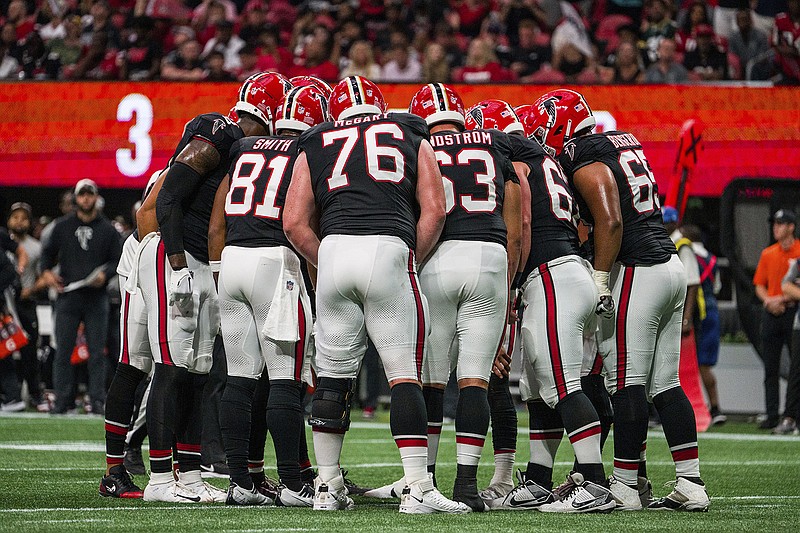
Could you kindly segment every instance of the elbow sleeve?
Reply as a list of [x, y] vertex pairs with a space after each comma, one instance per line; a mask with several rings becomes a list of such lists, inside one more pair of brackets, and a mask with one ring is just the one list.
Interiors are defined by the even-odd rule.
[[168, 256], [184, 251], [183, 234], [183, 202], [190, 196], [202, 179], [199, 173], [188, 165], [179, 162], [172, 165], [156, 200], [156, 214], [161, 234], [161, 238]]

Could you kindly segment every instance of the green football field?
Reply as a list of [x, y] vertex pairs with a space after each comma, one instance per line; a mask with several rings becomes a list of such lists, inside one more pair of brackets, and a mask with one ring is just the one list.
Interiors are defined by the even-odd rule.
[[[102, 418], [89, 416], [55, 417], [28, 413], [0, 417], [0, 531], [227, 531], [231, 532], [312, 531], [492, 531], [663, 531], [795, 531], [800, 517], [800, 437], [775, 437], [755, 430], [752, 425], [733, 423], [700, 436], [701, 471], [712, 499], [709, 513], [662, 513], [646, 512], [569, 516], [520, 511], [448, 516], [407, 516], [397, 513], [397, 502], [384, 502], [355, 497], [356, 507], [353, 511], [324, 513], [303, 509], [257, 508], [227, 508], [223, 505], [160, 504], [102, 498], [96, 493], [104, 464]], [[401, 476], [398, 451], [390, 437], [387, 415], [383, 414], [376, 423], [362, 421], [357, 417], [346, 439], [342, 462], [352, 480], [362, 486], [380, 486]], [[663, 433], [651, 431], [648, 444], [649, 473], [658, 497], [670, 491], [662, 485], [674, 476]], [[445, 495], [450, 493], [455, 470], [454, 426], [450, 425], [443, 430], [437, 477]], [[570, 469], [571, 451], [568, 441], [564, 439], [557, 460], [555, 479], [559, 483]], [[482, 487], [491, 476], [491, 449], [486, 449], [479, 474]], [[528, 455], [527, 435], [522, 430], [518, 443], [518, 466], [523, 467]], [[275, 462], [268, 442], [267, 463]], [[606, 465], [610, 464], [610, 448], [605, 453]], [[136, 478], [143, 488], [145, 477]], [[224, 487], [220, 479], [213, 482]]]

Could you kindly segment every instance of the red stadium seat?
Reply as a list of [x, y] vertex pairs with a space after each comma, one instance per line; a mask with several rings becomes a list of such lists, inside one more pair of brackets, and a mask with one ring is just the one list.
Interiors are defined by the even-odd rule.
[[613, 14], [605, 17], [601, 20], [597, 27], [595, 34], [596, 39], [606, 43], [605, 54], [615, 51], [619, 43], [617, 32], [618, 28], [627, 24], [633, 24], [632, 19], [625, 15]]

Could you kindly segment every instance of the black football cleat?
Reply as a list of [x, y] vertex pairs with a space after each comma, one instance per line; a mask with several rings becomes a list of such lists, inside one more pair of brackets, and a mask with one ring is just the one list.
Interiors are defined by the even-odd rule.
[[125, 469], [123, 465], [118, 465], [111, 468], [108, 475], [104, 476], [101, 480], [99, 487], [99, 494], [105, 497], [109, 497], [135, 499], [144, 497], [142, 489], [135, 485], [130, 475]]

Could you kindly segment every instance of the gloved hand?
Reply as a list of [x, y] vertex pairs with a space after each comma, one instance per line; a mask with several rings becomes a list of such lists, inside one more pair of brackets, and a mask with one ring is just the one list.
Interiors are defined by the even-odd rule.
[[607, 272], [595, 270], [592, 275], [595, 284], [598, 290], [598, 301], [596, 305], [595, 313], [603, 318], [608, 319], [613, 318], [615, 310], [615, 303], [608, 285], [609, 273]]
[[178, 304], [180, 306], [184, 305], [187, 300], [191, 300], [193, 287], [193, 273], [186, 267], [176, 271], [172, 270], [170, 277], [170, 284], [168, 292], [168, 305]]

